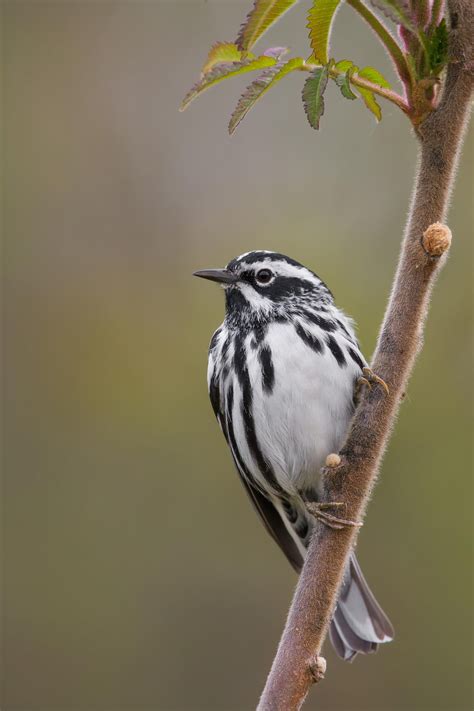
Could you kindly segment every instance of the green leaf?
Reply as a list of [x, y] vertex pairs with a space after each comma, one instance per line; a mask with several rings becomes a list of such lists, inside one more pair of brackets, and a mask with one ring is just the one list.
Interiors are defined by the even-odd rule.
[[254, 0], [254, 6], [247, 16], [240, 29], [236, 42], [237, 47], [243, 51], [248, 51], [268, 29], [274, 23], [299, 0]]
[[[222, 42], [217, 42], [211, 47], [206, 60], [202, 68], [201, 73], [203, 75], [207, 73], [217, 65], [224, 63], [238, 62], [242, 61], [242, 53], [234, 43]], [[247, 57], [246, 58], [251, 59], [254, 57]]]
[[324, 112], [324, 92], [326, 88], [328, 80], [328, 68], [325, 66], [316, 68], [307, 79], [303, 87], [302, 96], [305, 111], [310, 124], [314, 129], [319, 129], [319, 125], [320, 119]]
[[354, 66], [353, 62], [350, 60], [342, 60], [336, 63], [334, 68], [338, 71], [342, 72], [346, 72]]
[[383, 14], [397, 24], [403, 26], [412, 32], [417, 32], [412, 18], [410, 6], [408, 0], [370, 0], [371, 4], [376, 8], [382, 11]]
[[[202, 76], [219, 64], [231, 62], [240, 62], [242, 59], [242, 53], [239, 49], [236, 44], [225, 42], [218, 42], [212, 46], [202, 70]], [[252, 59], [255, 57], [247, 55], [246, 59]]]
[[335, 79], [336, 84], [338, 85], [340, 89], [342, 94], [346, 99], [353, 100], [357, 99], [357, 96], [353, 92], [350, 87], [350, 71], [348, 71], [344, 74], [338, 75]]
[[329, 40], [332, 23], [337, 9], [341, 0], [314, 0], [313, 4], [308, 14], [308, 22], [307, 27], [310, 31], [309, 36], [315, 59], [322, 64], [328, 64], [329, 44]]
[[212, 86], [225, 79], [252, 71], [266, 68], [276, 64], [276, 60], [272, 57], [262, 56], [255, 59], [249, 59], [239, 62], [230, 62], [217, 65], [200, 79], [191, 89], [185, 97], [180, 107], [180, 111], [184, 111], [193, 100], [199, 95]]
[[375, 69], [371, 67], [366, 67], [358, 71], [358, 76], [378, 85], [383, 88], [391, 89], [390, 85], [380, 72]]
[[445, 67], [448, 62], [449, 57], [448, 53], [449, 35], [445, 19], [443, 18], [438, 26], [434, 30], [432, 35], [428, 41], [428, 59], [431, 72], [436, 75]]
[[246, 88], [239, 101], [231, 117], [229, 125], [229, 133], [232, 134], [236, 128], [257, 101], [276, 83], [289, 73], [298, 69], [304, 64], [303, 58], [295, 58], [279, 64], [266, 70]]
[[361, 87], [356, 87], [361, 96], [366, 106], [376, 117], [377, 121], [381, 121], [382, 116], [381, 107], [377, 102], [373, 93], [369, 90]]

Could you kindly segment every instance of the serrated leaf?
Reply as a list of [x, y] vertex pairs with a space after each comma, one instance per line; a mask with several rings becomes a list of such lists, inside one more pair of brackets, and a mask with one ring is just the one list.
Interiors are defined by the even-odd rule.
[[353, 62], [350, 60], [341, 60], [335, 64], [335, 69], [338, 71], [342, 72], [346, 72], [354, 66]]
[[305, 83], [303, 88], [302, 95], [303, 102], [306, 115], [310, 124], [313, 128], [318, 129], [321, 116], [324, 114], [324, 92], [326, 88], [328, 80], [328, 69], [326, 65], [315, 69], [308, 78]]
[[428, 51], [428, 60], [432, 74], [436, 74], [441, 71], [448, 62], [449, 57], [448, 53], [449, 43], [449, 35], [445, 19], [443, 18], [438, 26], [434, 30], [433, 35], [429, 38]]
[[229, 133], [232, 134], [236, 128], [250, 110], [261, 97], [276, 83], [289, 73], [298, 69], [304, 64], [303, 58], [295, 58], [279, 64], [266, 70], [246, 88], [239, 101], [231, 117], [229, 125]]
[[[279, 61], [281, 57], [288, 53], [289, 49], [286, 47], [272, 47], [264, 51], [263, 56], [267, 56], [272, 57], [278, 61]], [[248, 57], [248, 52], [247, 55]]]
[[184, 111], [193, 100], [199, 95], [212, 86], [225, 79], [248, 72], [267, 68], [275, 65], [276, 61], [273, 57], [262, 56], [255, 59], [246, 60], [239, 62], [232, 62], [217, 65], [200, 79], [191, 89], [185, 97], [180, 107], [180, 111]]
[[237, 47], [243, 51], [248, 51], [269, 28], [274, 23], [299, 0], [254, 0], [254, 6], [247, 16], [240, 29], [236, 42]]
[[366, 67], [358, 71], [358, 76], [378, 85], [383, 88], [391, 88], [388, 82], [381, 73], [372, 67]]
[[349, 71], [344, 74], [338, 75], [335, 79], [336, 84], [339, 86], [341, 93], [346, 99], [353, 100], [357, 99], [357, 96], [353, 92], [350, 87], [350, 78]]
[[[206, 61], [202, 68], [201, 73], [203, 76], [217, 65], [222, 63], [237, 62], [242, 61], [242, 53], [239, 49], [236, 44], [225, 42], [217, 42], [211, 47]], [[247, 55], [245, 59], [253, 59], [256, 57]]]
[[412, 19], [410, 6], [407, 0], [370, 0], [371, 4], [380, 11], [387, 17], [397, 24], [405, 27], [412, 32], [416, 32], [416, 28]]
[[373, 93], [369, 90], [361, 87], [357, 87], [357, 90], [360, 94], [367, 108], [373, 113], [377, 120], [377, 121], [381, 121], [382, 116], [381, 107], [377, 102]]
[[314, 0], [313, 4], [309, 11], [307, 28], [310, 30], [309, 37], [315, 59], [322, 64], [327, 64], [329, 52], [329, 41], [331, 28], [335, 14], [341, 0]]

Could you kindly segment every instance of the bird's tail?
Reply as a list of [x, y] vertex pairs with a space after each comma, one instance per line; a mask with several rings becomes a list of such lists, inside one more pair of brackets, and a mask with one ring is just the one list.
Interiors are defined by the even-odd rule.
[[345, 660], [351, 661], [357, 653], [371, 653], [377, 650], [378, 644], [391, 641], [394, 636], [394, 630], [389, 620], [377, 602], [364, 577], [354, 554], [352, 554], [330, 627], [329, 634], [332, 644], [337, 654]]

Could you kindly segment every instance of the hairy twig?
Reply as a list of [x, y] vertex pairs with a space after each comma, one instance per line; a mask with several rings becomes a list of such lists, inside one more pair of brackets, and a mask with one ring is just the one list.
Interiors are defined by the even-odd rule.
[[[407, 115], [411, 115], [411, 107], [403, 97], [396, 92], [390, 89], [381, 86], [364, 78], [359, 76], [355, 71], [350, 77], [349, 81], [352, 85], [366, 89], [377, 95], [382, 97], [399, 107]], [[297, 67], [298, 71], [308, 72], [312, 72], [316, 69], [320, 68], [324, 66], [310, 59], [303, 62]], [[343, 70], [339, 70], [334, 66], [328, 66], [328, 75], [334, 78], [343, 76], [347, 73]]]
[[[421, 344], [422, 331], [432, 288], [450, 244], [450, 230], [439, 223], [445, 218], [469, 112], [473, 81], [472, 38], [474, 7], [471, 0], [448, 0], [451, 28], [450, 62], [440, 104], [417, 129], [420, 146], [420, 158], [411, 205], [396, 276], [373, 358], [372, 369], [389, 387], [388, 395], [380, 386], [367, 389], [358, 407], [339, 460], [331, 456], [324, 471], [324, 503], [344, 503], [344, 519], [357, 522], [362, 520], [408, 379]], [[358, 529], [355, 525], [336, 529], [316, 520], [315, 531], [295, 593], [277, 653], [258, 707], [259, 711], [291, 711], [301, 707], [311, 685], [324, 676], [325, 664], [320, 654], [334, 608], [349, 554], [356, 541]]]
[[394, 64], [399, 76], [405, 87], [409, 91], [411, 87], [412, 77], [410, 70], [410, 66], [406, 58], [395, 39], [376, 15], [360, 0], [348, 0], [349, 5], [364, 18], [378, 37], [388, 53]]

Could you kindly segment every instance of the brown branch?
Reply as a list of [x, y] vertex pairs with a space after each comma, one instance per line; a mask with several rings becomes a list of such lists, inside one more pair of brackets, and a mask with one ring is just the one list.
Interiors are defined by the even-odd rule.
[[[445, 218], [468, 117], [473, 81], [472, 46], [474, 7], [471, 0], [449, 0], [451, 26], [451, 57], [441, 101], [438, 107], [418, 129], [420, 158], [411, 205], [396, 276], [373, 358], [372, 369], [389, 385], [389, 395], [380, 386], [367, 389], [354, 417], [345, 445], [339, 454], [341, 461], [332, 455], [324, 471], [324, 503], [339, 502], [345, 504], [340, 517], [355, 522], [362, 520], [393, 425], [419, 348], [431, 291], [450, 244], [450, 231], [438, 222]], [[350, 525], [338, 530], [316, 521], [315, 531], [295, 593], [277, 653], [258, 707], [258, 711], [292, 711], [301, 707], [312, 684], [324, 676], [325, 662], [320, 653], [326, 635], [349, 554], [356, 541], [358, 528]]]

